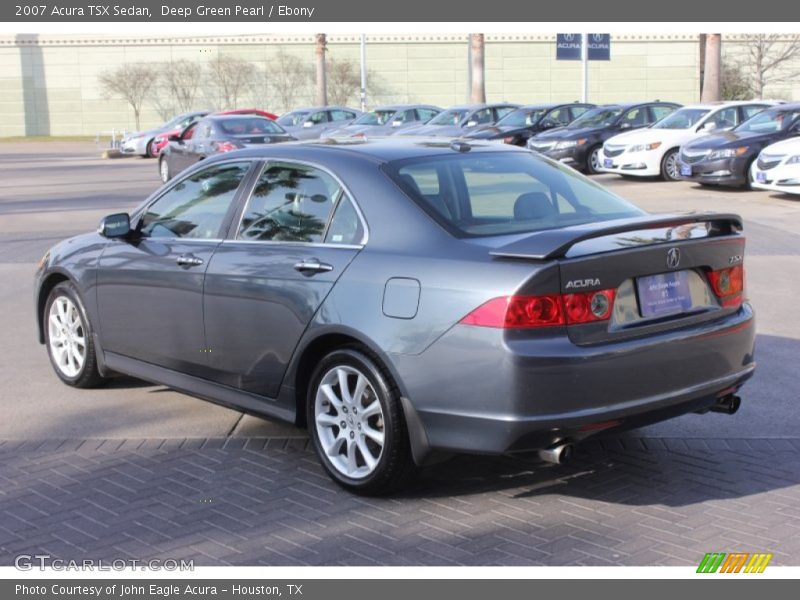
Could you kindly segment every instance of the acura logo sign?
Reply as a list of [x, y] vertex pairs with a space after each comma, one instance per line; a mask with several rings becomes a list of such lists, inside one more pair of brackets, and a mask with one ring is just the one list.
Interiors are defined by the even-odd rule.
[[674, 247], [667, 250], [667, 267], [674, 269], [679, 265], [680, 261], [680, 252], [678, 248]]

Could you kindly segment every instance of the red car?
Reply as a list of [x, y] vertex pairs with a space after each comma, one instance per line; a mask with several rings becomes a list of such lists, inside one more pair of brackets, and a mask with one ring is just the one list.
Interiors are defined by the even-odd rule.
[[[168, 144], [170, 136], [180, 135], [183, 131], [185, 127], [177, 129], [163, 132], [154, 138], [152, 142], [150, 151], [152, 156], [159, 156], [164, 147]], [[217, 112], [211, 114], [228, 115], [255, 115], [267, 118], [274, 121], [279, 117], [276, 114], [258, 109], [252, 108], [244, 108]]]

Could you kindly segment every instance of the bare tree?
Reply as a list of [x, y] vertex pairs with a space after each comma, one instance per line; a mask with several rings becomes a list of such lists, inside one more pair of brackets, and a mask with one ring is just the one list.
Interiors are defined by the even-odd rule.
[[721, 100], [747, 100], [753, 97], [752, 81], [750, 77], [746, 75], [738, 65], [725, 61], [722, 64], [721, 89]]
[[277, 103], [282, 109], [289, 110], [295, 107], [299, 97], [303, 97], [313, 80], [313, 75], [311, 65], [295, 55], [288, 53], [282, 47], [267, 63], [261, 73], [264, 86], [275, 99]]
[[721, 34], [705, 34], [705, 61], [704, 76], [701, 99], [702, 102], [710, 102], [719, 101], [721, 97]]
[[170, 98], [179, 112], [187, 112], [196, 108], [195, 104], [202, 74], [202, 66], [196, 62], [184, 59], [180, 59], [165, 64], [159, 79], [162, 86], [168, 93]]
[[485, 43], [484, 34], [469, 34], [469, 40], [471, 51], [471, 61], [470, 65], [471, 79], [471, 86], [470, 101], [474, 103], [483, 103], [486, 101], [485, 84], [485, 66], [484, 53]]
[[322, 33], [316, 35], [315, 53], [316, 59], [316, 103], [321, 106], [328, 105], [327, 88], [326, 63], [327, 39], [326, 34]]
[[238, 100], [244, 90], [252, 83], [255, 72], [255, 66], [246, 60], [233, 55], [225, 54], [219, 54], [207, 64], [208, 73], [211, 84], [217, 92], [217, 104], [220, 109], [231, 109], [236, 108]]
[[800, 68], [796, 63], [792, 66], [793, 59], [800, 58], [800, 34], [757, 34], [748, 37], [743, 43], [745, 50], [742, 67], [751, 73], [753, 78], [753, 91], [756, 97], [763, 98], [765, 86], [776, 83], [783, 83], [796, 79], [800, 74]]
[[114, 69], [101, 73], [98, 78], [103, 93], [108, 97], [117, 97], [126, 101], [134, 111], [135, 126], [138, 131], [141, 127], [140, 121], [142, 107], [151, 89], [155, 83], [158, 75], [158, 69], [156, 65], [149, 63], [125, 63]]
[[359, 66], [353, 61], [345, 59], [338, 59], [332, 58], [327, 61], [326, 71], [327, 85], [327, 96], [332, 105], [347, 105], [351, 99], [358, 96], [361, 84]]

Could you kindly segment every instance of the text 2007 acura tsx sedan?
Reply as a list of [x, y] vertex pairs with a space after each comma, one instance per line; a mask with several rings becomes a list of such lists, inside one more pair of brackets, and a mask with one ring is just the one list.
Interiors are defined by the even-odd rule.
[[341, 485], [363, 493], [380, 493], [401, 485], [414, 469], [442, 452], [501, 453], [536, 450], [547, 460], [562, 461], [574, 443], [596, 432], [634, 427], [690, 412], [734, 412], [740, 403], [736, 391], [753, 372], [754, 315], [744, 295], [744, 241], [739, 216], [723, 214], [649, 215], [564, 166], [523, 149], [494, 144], [388, 138], [383, 140], [305, 143], [241, 150], [205, 160], [157, 191], [132, 213], [105, 217], [99, 231], [66, 240], [47, 252], [36, 275], [35, 300], [41, 342], [46, 345], [55, 372], [67, 385], [93, 387], [115, 372], [133, 375], [248, 412], [306, 424], [324, 469]]

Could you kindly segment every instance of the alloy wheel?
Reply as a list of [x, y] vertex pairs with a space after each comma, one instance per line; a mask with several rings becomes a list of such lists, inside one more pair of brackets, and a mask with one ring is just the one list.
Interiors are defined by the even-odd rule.
[[317, 387], [315, 399], [315, 422], [316, 432], [322, 449], [331, 464], [339, 473], [353, 479], [361, 479], [368, 476], [375, 470], [383, 453], [385, 434], [383, 408], [373, 386], [366, 375], [354, 367], [341, 365], [333, 368], [324, 375]]
[[48, 316], [48, 333], [49, 345], [54, 364], [64, 376], [71, 378], [77, 377], [80, 373], [86, 360], [87, 350], [86, 330], [79, 310], [73, 301], [66, 296], [58, 296], [51, 304]]
[[600, 167], [600, 161], [599, 156], [600, 150], [599, 146], [591, 151], [589, 159], [590, 174], [591, 173], [593, 174], [598, 172]]
[[169, 166], [166, 159], [162, 158], [159, 164], [160, 174], [162, 182], [166, 183], [170, 178], [169, 171]]
[[664, 169], [668, 179], [671, 180], [679, 180], [680, 176], [678, 162], [678, 153], [673, 151], [669, 153], [665, 159], [664, 165]]

